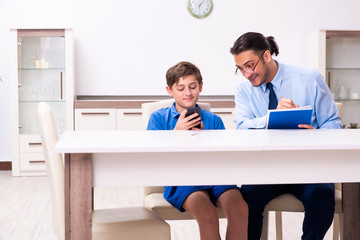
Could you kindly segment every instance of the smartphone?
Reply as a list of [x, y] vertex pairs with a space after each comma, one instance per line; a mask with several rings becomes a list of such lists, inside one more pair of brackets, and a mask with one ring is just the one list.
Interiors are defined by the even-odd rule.
[[[201, 118], [201, 109], [200, 107], [196, 107], [194, 108], [187, 108], [187, 112], [185, 116], [185, 117], [189, 117], [187, 116], [194, 114], [195, 112], [199, 115], [197, 116]], [[199, 124], [193, 127], [198, 128], [200, 129], [201, 127], [200, 121]]]

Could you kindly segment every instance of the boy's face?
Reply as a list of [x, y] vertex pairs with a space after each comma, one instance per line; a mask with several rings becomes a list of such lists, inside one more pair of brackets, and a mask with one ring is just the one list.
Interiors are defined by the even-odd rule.
[[179, 113], [180, 113], [186, 109], [186, 108], [190, 108], [195, 107], [196, 102], [198, 101], [199, 95], [199, 94], [202, 90], [202, 82], [200, 85], [198, 82], [195, 75], [189, 75], [179, 79], [178, 83], [174, 84], [171, 88], [167, 86], [166, 88], [169, 95], [169, 96], [173, 97], [176, 103], [176, 108]]

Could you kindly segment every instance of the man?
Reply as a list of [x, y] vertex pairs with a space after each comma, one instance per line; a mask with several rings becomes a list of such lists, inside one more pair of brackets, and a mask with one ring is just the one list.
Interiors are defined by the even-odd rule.
[[[272, 58], [273, 54], [278, 55], [279, 49], [273, 37], [266, 37], [259, 33], [249, 32], [238, 37], [230, 51], [234, 56], [236, 67], [236, 74], [241, 74], [249, 80], [238, 84], [235, 97], [236, 105], [235, 122], [238, 129], [265, 128], [267, 109], [278, 109], [295, 108], [301, 106], [311, 106], [313, 110], [310, 124], [301, 124], [297, 127], [306, 129], [341, 128], [341, 121], [332, 96], [321, 75], [315, 70], [302, 67], [285, 65], [278, 62]], [[260, 239], [262, 226], [262, 216], [265, 206], [274, 198], [284, 193], [290, 193], [297, 197], [303, 203], [305, 210], [302, 239], [323, 239], [332, 222], [334, 211], [334, 184], [291, 184], [269, 185], [243, 185], [241, 189], [244, 198], [247, 202], [249, 208], [248, 239]]]

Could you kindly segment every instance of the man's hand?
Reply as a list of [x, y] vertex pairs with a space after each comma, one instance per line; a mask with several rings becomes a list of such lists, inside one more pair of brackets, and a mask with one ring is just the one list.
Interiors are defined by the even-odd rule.
[[[201, 116], [200, 118], [197, 113], [192, 114], [187, 117], [185, 117], [187, 110], [184, 110], [180, 115], [178, 119], [177, 123], [174, 129], [175, 130], [187, 130], [189, 129], [200, 130], [197, 128], [194, 127], [201, 121]], [[204, 129], [203, 123], [201, 122], [201, 129]]]
[[279, 101], [277, 108], [275, 109], [282, 109], [297, 108], [300, 106], [295, 104], [294, 104], [292, 100], [291, 99], [283, 98], [283, 96], [280, 102]]
[[[277, 109], [282, 109], [297, 108], [300, 106], [296, 104], [294, 104], [294, 103], [291, 99], [283, 98], [283, 96], [281, 100], [278, 104]], [[308, 129], [313, 129], [315, 128], [310, 125], [306, 124], [299, 124], [298, 126], [299, 128]]]
[[316, 129], [310, 125], [306, 124], [299, 124], [298, 126], [299, 128], [310, 129]]

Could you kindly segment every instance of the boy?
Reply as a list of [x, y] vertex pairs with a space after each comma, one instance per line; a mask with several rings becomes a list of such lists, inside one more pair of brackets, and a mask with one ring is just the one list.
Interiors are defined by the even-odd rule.
[[[214, 206], [221, 207], [228, 221], [226, 235], [226, 239], [247, 239], [247, 230], [248, 212], [247, 205], [243, 199], [239, 189], [236, 185], [227, 185], [225, 186], [173, 186], [165, 187], [164, 198], [180, 211], [187, 211], [197, 220], [199, 227], [201, 239], [213, 239], [220, 240], [219, 225], [218, 216]], [[214, 129], [224, 129], [224, 125], [220, 117], [208, 111], [201, 110], [201, 117], [196, 113], [186, 117], [187, 108], [194, 108], [199, 97], [203, 85], [201, 73], [197, 67], [191, 63], [187, 62], [180, 62], [169, 69], [166, 74], [167, 84], [166, 89], [170, 97], [173, 97], [175, 101], [172, 107], [160, 109], [154, 112], [149, 119], [147, 130], [186, 130], [191, 129], [195, 130]], [[200, 123], [201, 129], [194, 127]]]

